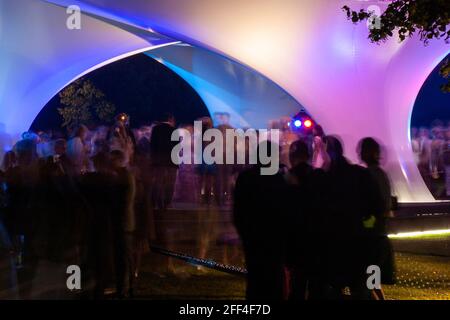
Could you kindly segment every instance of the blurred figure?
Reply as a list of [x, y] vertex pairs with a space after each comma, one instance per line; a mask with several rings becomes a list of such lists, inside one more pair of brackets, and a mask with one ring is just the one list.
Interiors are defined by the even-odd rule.
[[53, 147], [51, 139], [51, 137], [48, 133], [44, 132], [40, 132], [42, 133], [39, 133], [39, 141], [37, 144], [37, 153], [40, 159], [41, 158], [45, 158], [52, 155]]
[[33, 213], [29, 220], [29, 224], [32, 228], [30, 243], [32, 278], [31, 298], [68, 298], [70, 295], [64, 282], [64, 274], [68, 265], [80, 265], [82, 261], [83, 242], [86, 238], [85, 230], [86, 222], [86, 207], [80, 191], [72, 173], [74, 169], [66, 155], [66, 141], [61, 139], [55, 142], [55, 155], [39, 160], [39, 178], [34, 191], [32, 206]]
[[95, 131], [91, 139], [91, 157], [94, 157], [96, 154], [101, 153], [109, 153], [109, 149], [108, 136], [109, 128], [106, 126], [99, 126]]
[[116, 116], [116, 121], [114, 125], [113, 125], [109, 134], [109, 142], [111, 151], [117, 150], [122, 152], [125, 157], [125, 165], [130, 166], [134, 159], [133, 159], [136, 146], [136, 141], [134, 136], [129, 126], [130, 122], [129, 116], [124, 113], [122, 113]]
[[[29, 263], [32, 258], [30, 250], [32, 232], [33, 230], [32, 218], [34, 213], [33, 202], [38, 179], [38, 171], [36, 151], [36, 146], [34, 141], [28, 139], [17, 142], [14, 147], [14, 151], [16, 158], [16, 164], [8, 168], [5, 173], [5, 179], [8, 190], [8, 195], [7, 204], [3, 221], [7, 229], [15, 250], [17, 259], [17, 265], [22, 266], [24, 262]], [[25, 279], [18, 279], [20, 280], [29, 281], [27, 268]]]
[[135, 230], [136, 226], [134, 206], [135, 205], [136, 185], [135, 179], [132, 173], [126, 166], [126, 156], [122, 151], [116, 150], [112, 150], [110, 156], [113, 176], [112, 193], [112, 225], [116, 282], [117, 297], [121, 299], [129, 297], [133, 297], [133, 285], [135, 265], [134, 257], [135, 243]]
[[[368, 250], [373, 252], [373, 264], [379, 266], [382, 272], [381, 283], [391, 285], [395, 283], [394, 276], [394, 254], [392, 246], [387, 234], [387, 226], [386, 219], [393, 217], [392, 206], [392, 197], [390, 181], [387, 175], [380, 166], [381, 148], [377, 141], [372, 138], [368, 137], [361, 140], [359, 144], [359, 155], [361, 160], [366, 164], [369, 171], [378, 188], [378, 206], [380, 214], [375, 217], [375, 223], [372, 228], [372, 233]], [[385, 296], [382, 289], [375, 289], [372, 294], [376, 300], [385, 300]]]
[[[284, 273], [286, 241], [285, 218], [286, 211], [283, 206], [287, 203], [284, 198], [285, 184], [283, 176], [280, 172], [274, 175], [261, 175], [260, 170], [262, 166], [261, 162], [258, 158], [258, 164], [241, 173], [236, 182], [233, 213], [235, 226], [242, 242], [245, 256], [246, 266], [248, 271], [246, 297], [250, 300], [280, 300], [284, 298], [285, 292], [285, 277]], [[262, 143], [273, 143], [266, 141]]]
[[323, 299], [341, 299], [347, 287], [351, 291], [351, 299], [370, 299], [370, 293], [366, 285], [366, 269], [370, 260], [370, 256], [367, 251], [368, 245], [368, 232], [365, 228], [364, 222], [373, 216], [378, 217], [380, 213], [377, 209], [378, 201], [378, 190], [369, 173], [366, 169], [359, 166], [350, 164], [343, 154], [343, 146], [339, 139], [333, 136], [326, 136], [324, 139], [326, 151], [330, 160], [325, 177], [323, 188], [322, 210], [318, 211], [324, 215], [317, 220], [316, 231], [321, 248], [317, 251], [322, 255], [318, 257], [321, 262], [318, 267], [322, 276], [319, 282], [317, 291], [313, 293], [314, 298]]
[[[7, 230], [2, 221], [0, 216], [0, 300], [10, 300], [19, 298], [17, 285], [16, 262], [14, 258], [14, 247], [10, 237]], [[0, 183], [2, 179], [0, 176]]]
[[[208, 164], [204, 162], [203, 156], [205, 148], [212, 142], [207, 142], [202, 139], [202, 163], [197, 166], [197, 172], [199, 176], [200, 180], [200, 195], [202, 204], [210, 205], [211, 199], [215, 192], [214, 188], [217, 174], [217, 164]], [[208, 117], [204, 117], [198, 120], [202, 122], [202, 131], [201, 135], [203, 136], [206, 130], [211, 129], [213, 126], [211, 119]]]
[[414, 160], [417, 166], [419, 164], [420, 152], [420, 147], [419, 132], [417, 128], [416, 127], [412, 127], [411, 130], [411, 134], [410, 134], [412, 150], [413, 150]]
[[231, 190], [231, 184], [233, 164], [226, 164], [226, 149], [227, 143], [233, 143], [227, 140], [226, 130], [235, 129], [229, 124], [229, 114], [225, 113], [223, 117], [225, 117], [222, 124], [218, 125], [217, 128], [222, 134], [223, 140], [223, 164], [216, 164], [217, 170], [217, 174], [214, 194], [218, 205], [221, 206], [225, 205], [231, 198], [230, 194]]
[[169, 114], [165, 114], [161, 122], [155, 125], [152, 130], [150, 145], [152, 171], [153, 179], [152, 181], [153, 195], [152, 195], [154, 207], [164, 210], [170, 205], [172, 200], [176, 178], [177, 170], [177, 166], [172, 162], [171, 155], [172, 150], [176, 144], [171, 138], [175, 128], [175, 119], [173, 115]]
[[446, 133], [446, 142], [444, 154], [444, 162], [446, 174], [446, 194], [447, 198], [450, 198], [450, 121], [447, 126]]
[[430, 163], [431, 153], [431, 143], [429, 130], [422, 126], [419, 130], [419, 139], [418, 137], [419, 147], [418, 152], [419, 158], [419, 162], [418, 167], [421, 174], [426, 184], [430, 187], [431, 185]]
[[312, 192], [313, 168], [308, 162], [310, 157], [308, 145], [300, 140], [296, 140], [290, 145], [289, 154], [289, 160], [291, 167], [285, 175], [285, 179], [288, 185], [286, 197], [288, 201], [289, 210], [285, 229], [288, 235], [287, 246], [286, 253], [287, 251], [286, 263], [290, 274], [289, 299], [294, 300], [305, 300], [308, 280], [308, 274], [307, 265], [309, 257], [307, 255], [306, 250], [308, 225], [307, 220], [310, 209], [308, 205], [314, 200], [311, 198]]
[[72, 162], [69, 158], [67, 154], [67, 143], [65, 139], [59, 139], [54, 142], [53, 147], [53, 156], [48, 156], [50, 157], [46, 158], [53, 162], [59, 166], [61, 171], [68, 175], [72, 177], [78, 173], [76, 168]]
[[189, 132], [189, 135], [183, 136], [183, 139], [191, 139], [191, 164], [184, 163], [180, 164], [178, 170], [175, 187], [174, 195], [173, 199], [174, 203], [179, 203], [193, 205], [199, 203], [199, 197], [200, 193], [199, 188], [199, 178], [196, 172], [196, 168], [194, 162], [194, 145], [193, 141], [194, 129], [192, 125], [187, 125], [182, 127]]
[[320, 125], [316, 125], [313, 129], [312, 154], [312, 166], [315, 168], [321, 168], [324, 166], [325, 160], [326, 155], [323, 141], [324, 135], [325, 137], [324, 132], [321, 126]]
[[0, 159], [3, 159], [4, 155], [4, 153], [12, 149], [12, 137], [6, 132], [6, 128], [5, 124], [0, 122]]
[[88, 147], [86, 143], [86, 139], [88, 134], [88, 129], [85, 125], [80, 125], [74, 132], [72, 138], [68, 140], [67, 149], [67, 154], [75, 169], [76, 174], [80, 174], [83, 172], [87, 171], [88, 165]]
[[290, 162], [290, 145], [298, 139], [298, 135], [292, 131], [290, 123], [290, 117], [283, 117], [280, 121], [279, 125], [280, 129], [280, 148], [281, 146], [280, 162], [288, 168], [292, 168], [292, 164]]
[[[80, 180], [80, 188], [85, 199], [86, 199], [89, 215], [86, 233], [87, 234], [86, 245], [87, 250], [85, 255], [87, 268], [86, 269], [87, 278], [91, 279], [94, 298], [101, 299], [104, 297], [104, 292], [110, 282], [113, 278], [113, 256], [112, 217], [114, 198], [113, 190], [114, 182], [109, 163], [109, 153], [98, 152], [92, 159], [95, 171], [84, 174]], [[91, 283], [84, 285], [88, 287]]]
[[4, 172], [6, 173], [7, 172], [14, 168], [17, 164], [17, 162], [16, 155], [14, 151], [9, 151], [4, 154], [2, 165], [0, 169]]
[[430, 169], [433, 189], [431, 191], [436, 198], [441, 198], [445, 196], [445, 173], [444, 156], [445, 144], [446, 146], [445, 133], [443, 127], [439, 124], [432, 128], [432, 132], [433, 138], [430, 147], [431, 151], [430, 156]]
[[145, 132], [144, 126], [139, 129], [135, 130], [136, 145], [134, 161], [135, 166], [137, 166], [143, 174], [147, 174], [151, 165], [151, 147], [150, 140], [149, 136]]

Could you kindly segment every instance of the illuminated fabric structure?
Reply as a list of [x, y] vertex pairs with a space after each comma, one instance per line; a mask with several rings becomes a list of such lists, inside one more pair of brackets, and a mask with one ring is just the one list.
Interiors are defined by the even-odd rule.
[[[0, 121], [6, 124], [7, 131], [16, 134], [27, 129], [37, 114], [53, 95], [76, 78], [111, 62], [143, 51], [165, 64], [189, 82], [205, 101], [210, 111], [218, 110], [226, 106], [233, 115], [237, 125], [258, 127], [277, 116], [293, 115], [301, 103], [328, 133], [338, 133], [345, 142], [346, 154], [356, 162], [356, 142], [364, 136], [373, 136], [385, 144], [387, 151], [386, 165], [401, 201], [414, 202], [434, 201], [423, 181], [414, 162], [408, 134], [411, 111], [417, 95], [427, 76], [449, 51], [449, 47], [442, 41], [433, 41], [427, 48], [415, 37], [400, 44], [395, 39], [381, 45], [371, 44], [367, 38], [368, 30], [364, 24], [354, 25], [348, 21], [341, 7], [346, 4], [355, 9], [366, 8], [372, 4], [380, 5], [379, 1], [321, 0], [269, 0], [253, 1], [231, 0], [87, 0], [81, 1], [67, 0], [0, 0]], [[83, 13], [81, 30], [70, 30], [65, 26], [68, 15], [64, 6], [79, 5]], [[260, 88], [252, 95], [256, 80], [252, 80], [251, 71], [261, 83]], [[278, 99], [267, 100], [270, 91], [278, 92]], [[240, 85], [251, 79], [248, 85]]]

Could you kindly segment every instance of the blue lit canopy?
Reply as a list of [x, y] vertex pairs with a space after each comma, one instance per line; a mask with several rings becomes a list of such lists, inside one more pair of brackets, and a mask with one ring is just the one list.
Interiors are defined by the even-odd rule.
[[[79, 77], [106, 64], [137, 53], [146, 52], [182, 76], [201, 96], [211, 111], [222, 109], [229, 110], [238, 125], [261, 126], [271, 119], [295, 113], [300, 104], [306, 107], [326, 132], [339, 134], [345, 142], [346, 152], [350, 159], [357, 161], [355, 150], [358, 140], [364, 136], [373, 136], [386, 144], [387, 153], [386, 166], [394, 182], [395, 190], [401, 201], [434, 201], [423, 181], [414, 162], [408, 134], [412, 107], [422, 84], [433, 69], [449, 52], [449, 47], [444, 42], [434, 41], [427, 48], [415, 37], [401, 43], [393, 39], [381, 45], [372, 44], [367, 40], [368, 30], [364, 24], [354, 25], [348, 21], [340, 8], [345, 4], [357, 9], [376, 4], [382, 8], [386, 5], [378, 1], [324, 0], [271, 0], [253, 1], [231, 0], [82, 0], [0, 0], [0, 123], [4, 123], [9, 134], [16, 135], [27, 129], [43, 106], [62, 88]], [[82, 11], [82, 25], [80, 30], [69, 30], [66, 26], [68, 5], [79, 5]], [[346, 120], [352, 125], [342, 125]]]

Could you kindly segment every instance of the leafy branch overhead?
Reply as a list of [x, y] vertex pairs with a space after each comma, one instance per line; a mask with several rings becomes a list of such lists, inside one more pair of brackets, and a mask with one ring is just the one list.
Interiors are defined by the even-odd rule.
[[85, 80], [79, 79], [71, 84], [59, 93], [60, 102], [62, 107], [58, 109], [59, 114], [62, 116], [63, 120], [62, 126], [72, 128], [82, 124], [88, 125], [109, 122], [112, 120], [115, 113], [115, 106], [106, 100], [104, 93], [94, 86], [94, 84], [89, 80]]
[[[345, 5], [342, 9], [346, 12], [348, 19], [355, 23], [369, 20], [373, 26], [370, 29], [369, 38], [372, 42], [379, 43], [387, 40], [392, 37], [396, 31], [401, 42], [416, 33], [420, 36], [421, 41], [426, 45], [432, 39], [445, 41], [446, 43], [450, 43], [450, 31], [449, 27], [450, 21], [450, 0], [394, 0], [388, 4], [385, 11], [378, 17], [373, 11], [362, 10], [356, 11]], [[441, 72], [449, 81], [443, 88], [446, 92], [450, 92], [450, 79], [448, 77], [448, 61], [442, 67]], [[447, 68], [447, 73], [444, 69]]]

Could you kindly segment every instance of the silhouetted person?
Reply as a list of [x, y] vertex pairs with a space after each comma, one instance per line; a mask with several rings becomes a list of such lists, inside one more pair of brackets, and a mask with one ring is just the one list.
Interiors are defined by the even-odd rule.
[[291, 165], [291, 169], [286, 173], [285, 178], [289, 186], [286, 192], [287, 203], [288, 207], [287, 214], [287, 219], [285, 223], [288, 236], [287, 259], [287, 264], [290, 271], [291, 286], [290, 299], [297, 300], [304, 300], [307, 295], [307, 286], [311, 281], [312, 274], [316, 267], [315, 249], [314, 242], [310, 240], [315, 237], [314, 232], [311, 226], [314, 222], [314, 215], [318, 214], [318, 206], [321, 201], [321, 194], [323, 175], [323, 171], [319, 169], [315, 169], [309, 164], [310, 156], [308, 145], [299, 139], [291, 144], [289, 152], [289, 158]]
[[[221, 164], [216, 164], [217, 168], [216, 184], [214, 195], [215, 193], [216, 200], [219, 205], [223, 205], [227, 203], [231, 198], [230, 192], [231, 188], [231, 180], [233, 165], [225, 163]], [[227, 143], [233, 143], [228, 141], [227, 142], [227, 138], [226, 131], [234, 128], [228, 124], [228, 121], [224, 121], [226, 122], [217, 126], [217, 129], [220, 130], [224, 138], [223, 145], [223, 159], [227, 158], [226, 157], [226, 147]], [[225, 116], [225, 119], [230, 116], [225, 112], [222, 116], [222, 120]]]
[[175, 129], [175, 118], [170, 113], [164, 116], [163, 121], [155, 125], [152, 130], [150, 145], [151, 158], [153, 178], [152, 186], [153, 190], [153, 204], [160, 209], [165, 209], [170, 205], [173, 195], [177, 171], [177, 167], [173, 162], [171, 158], [171, 152], [176, 143], [170, 139]]
[[[218, 166], [216, 163], [212, 163], [208, 164], [202, 156], [202, 162], [202, 163], [197, 166], [196, 170], [199, 175], [200, 179], [200, 189], [201, 203], [209, 205], [211, 202], [211, 197], [215, 194], [217, 202], [219, 205], [221, 196], [216, 193], [220, 192], [218, 186], [215, 182], [216, 182], [218, 174]], [[202, 122], [202, 138], [206, 131], [212, 128], [213, 126], [211, 118], [207, 117], [204, 117], [197, 120]], [[207, 141], [202, 141], [202, 155], [203, 155], [206, 148], [211, 142]]]
[[136, 142], [135, 137], [132, 131], [129, 126], [130, 124], [130, 119], [128, 115], [124, 113], [118, 114], [115, 119], [115, 124], [111, 127], [108, 138], [109, 142], [109, 147], [111, 151], [118, 150], [123, 153], [125, 158], [124, 162], [126, 166], [130, 166], [134, 160], [134, 155], [136, 147]]
[[17, 165], [17, 161], [15, 152], [13, 151], [10, 151], [6, 152], [3, 158], [2, 165], [0, 169], [1, 170], [3, 170], [3, 172], [6, 172], [13, 168]]
[[[379, 194], [378, 201], [378, 215], [374, 216], [375, 220], [372, 228], [372, 235], [370, 241], [370, 247], [368, 248], [372, 253], [373, 264], [379, 266], [381, 271], [381, 280], [382, 284], [395, 284], [394, 270], [395, 271], [393, 248], [387, 235], [386, 218], [393, 217], [392, 209], [392, 202], [391, 187], [388, 175], [384, 171], [380, 166], [380, 162], [381, 148], [377, 141], [372, 138], [368, 137], [361, 140], [359, 147], [359, 154], [362, 161], [366, 164], [368, 169], [378, 188]], [[382, 289], [379, 290], [374, 290], [374, 298], [380, 300], [386, 300]]]
[[73, 136], [69, 140], [67, 144], [67, 154], [69, 158], [73, 164], [76, 172], [76, 174], [80, 174], [86, 171], [88, 167], [88, 150], [86, 142], [86, 139], [89, 132], [88, 128], [84, 125], [80, 125], [75, 131]]
[[259, 299], [278, 300], [283, 299], [284, 293], [285, 234], [284, 225], [284, 197], [283, 192], [286, 186], [283, 175], [279, 172], [274, 175], [261, 175], [261, 162], [242, 172], [237, 179], [235, 190], [234, 205], [234, 222], [241, 239], [243, 246], [248, 273], [246, 298], [252, 300]]
[[68, 265], [80, 265], [82, 260], [81, 253], [82, 243], [85, 238], [86, 208], [77, 184], [71, 172], [69, 160], [65, 156], [65, 140], [58, 140], [55, 151], [55, 155], [39, 161], [39, 178], [35, 188], [32, 206], [33, 213], [30, 219], [32, 230], [30, 239], [35, 269], [31, 293], [33, 298], [63, 298], [68, 292], [63, 280], [65, 271]]
[[111, 164], [114, 177], [112, 187], [113, 187], [112, 194], [113, 198], [112, 205], [112, 228], [113, 234], [114, 252], [117, 294], [119, 298], [129, 297], [133, 295], [133, 283], [134, 263], [133, 259], [135, 220], [134, 206], [135, 202], [135, 180], [133, 174], [127, 169], [125, 164], [126, 158], [123, 152], [117, 150], [111, 151]]
[[109, 154], [101, 152], [92, 157], [95, 172], [90, 172], [83, 175], [80, 180], [80, 188], [88, 206], [89, 217], [87, 227], [87, 244], [86, 261], [87, 269], [85, 274], [90, 274], [94, 289], [94, 298], [103, 298], [104, 291], [112, 277], [113, 271], [113, 256], [112, 217], [114, 198], [113, 190], [114, 182], [112, 174], [109, 167]]
[[335, 136], [328, 136], [324, 139], [328, 156], [330, 160], [323, 191], [324, 195], [322, 217], [315, 222], [317, 238], [320, 243], [320, 263], [322, 276], [317, 278], [318, 282], [322, 281], [319, 291], [312, 292], [314, 298], [341, 298], [345, 288], [350, 288], [352, 299], [370, 299], [370, 293], [366, 285], [367, 276], [366, 271], [369, 264], [368, 241], [368, 232], [363, 222], [377, 215], [377, 191], [368, 171], [362, 167], [350, 164], [343, 154], [343, 148], [341, 142]]
[[67, 154], [67, 141], [63, 139], [59, 139], [54, 142], [53, 151], [53, 155], [46, 158], [47, 162], [60, 166], [60, 170], [71, 177], [73, 177], [77, 175], [76, 167], [73, 163], [69, 158]]
[[[13, 253], [14, 249], [13, 245], [8, 232], [2, 221], [1, 216], [0, 217], [0, 299], [4, 300], [9, 299], [18, 299], [17, 290], [17, 278], [15, 261]], [[0, 176], [0, 182], [2, 180]], [[0, 174], [2, 174], [1, 170]]]

